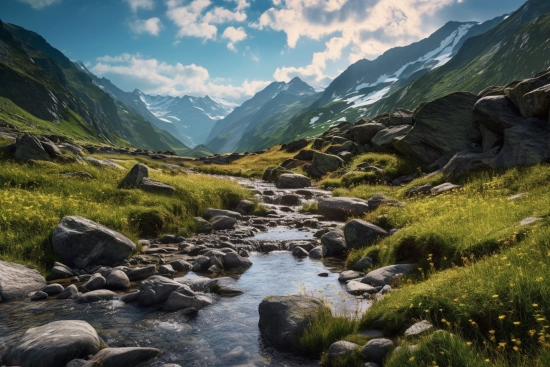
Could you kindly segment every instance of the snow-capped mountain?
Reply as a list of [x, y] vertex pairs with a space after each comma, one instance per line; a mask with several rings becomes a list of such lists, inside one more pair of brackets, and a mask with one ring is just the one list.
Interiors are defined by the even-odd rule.
[[178, 136], [183, 142], [192, 147], [204, 143], [215, 123], [229, 115], [238, 104], [229, 101], [221, 98], [183, 96], [184, 97], [158, 96], [152, 96], [144, 93], [136, 89], [133, 94], [140, 99], [149, 111], [157, 118], [165, 124], [170, 124], [178, 130]]

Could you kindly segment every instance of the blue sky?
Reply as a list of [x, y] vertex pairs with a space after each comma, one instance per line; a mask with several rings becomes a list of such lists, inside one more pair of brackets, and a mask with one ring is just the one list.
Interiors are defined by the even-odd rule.
[[513, 11], [523, 4], [525, 0], [1, 0], [0, 17], [3, 21], [16, 24], [39, 33], [51, 44], [66, 54], [70, 59], [83, 61], [96, 75], [106, 77], [122, 89], [130, 91], [136, 88], [150, 94], [173, 95], [218, 96], [242, 102], [274, 80], [287, 81], [297, 75], [311, 85], [324, 87], [350, 64], [362, 58], [372, 59], [392, 47], [406, 45], [426, 37], [448, 21], [483, 21]]

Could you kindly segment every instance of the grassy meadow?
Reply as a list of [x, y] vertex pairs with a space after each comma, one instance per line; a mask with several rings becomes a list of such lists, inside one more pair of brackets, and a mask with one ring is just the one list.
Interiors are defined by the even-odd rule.
[[[118, 184], [128, 172], [110, 168], [98, 168], [88, 164], [62, 164], [50, 162], [33, 162], [23, 163], [15, 160], [4, 153], [0, 154], [0, 259], [22, 263], [36, 268], [46, 275], [55, 258], [51, 248], [51, 233], [64, 215], [79, 215], [90, 219], [122, 233], [134, 240], [167, 233], [188, 236], [195, 231], [193, 217], [202, 214], [207, 207], [231, 208], [242, 199], [249, 196], [249, 191], [233, 181], [196, 174], [189, 175], [182, 171], [167, 170], [160, 162], [131, 156], [115, 156], [117, 163], [129, 169], [138, 162], [143, 163], [152, 168], [149, 173], [150, 177], [173, 186], [177, 190], [173, 196], [151, 193], [136, 189], [118, 189]], [[61, 177], [61, 174], [85, 170], [93, 175], [93, 179]]]

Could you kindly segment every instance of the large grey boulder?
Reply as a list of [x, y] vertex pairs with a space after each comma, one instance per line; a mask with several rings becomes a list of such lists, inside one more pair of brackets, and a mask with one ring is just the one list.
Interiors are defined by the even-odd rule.
[[398, 276], [410, 274], [412, 272], [418, 267], [413, 264], [398, 264], [396, 265], [392, 265], [380, 268], [370, 272], [363, 278], [361, 280], [362, 283], [369, 284], [375, 286], [383, 286], [387, 284], [391, 284]]
[[14, 155], [17, 159], [26, 161], [31, 160], [40, 160], [49, 161], [51, 160], [50, 156], [46, 151], [37, 137], [28, 134], [24, 134], [16, 143], [16, 149]]
[[[470, 152], [466, 151], [464, 152], [460, 152], [453, 156], [449, 162], [442, 168], [442, 172], [445, 176], [450, 178], [464, 175], [474, 171], [494, 169], [496, 165], [496, 156], [491, 153]], [[426, 185], [424, 189], [417, 188], [424, 191], [416, 191], [419, 192], [426, 192], [432, 189], [431, 184], [428, 188]]]
[[523, 113], [525, 117], [539, 117], [546, 118], [549, 116], [550, 108], [550, 84], [548, 84], [528, 93], [526, 93], [523, 97], [522, 105], [523, 109], [522, 113]]
[[135, 164], [125, 177], [119, 185], [120, 188], [129, 188], [138, 187], [141, 183], [143, 178], [148, 177], [148, 167], [142, 164]]
[[221, 209], [207, 208], [206, 213], [206, 215], [210, 217], [223, 216], [232, 217], [239, 220], [242, 219], [242, 215], [240, 213], [233, 211], [225, 210]]
[[50, 296], [57, 295], [63, 292], [64, 291], [64, 287], [62, 285], [55, 283], [54, 283], [46, 286], [42, 291]]
[[233, 229], [238, 221], [235, 218], [221, 215], [222, 216], [216, 216], [210, 219], [210, 221], [209, 221], [212, 225], [214, 230], [224, 230]]
[[329, 198], [322, 198], [318, 200], [318, 209], [320, 214], [321, 214], [330, 220], [344, 220], [348, 217], [353, 216], [361, 216], [369, 211], [369, 207], [367, 201], [361, 199], [344, 197], [333, 197]]
[[82, 285], [82, 291], [84, 292], [88, 291], [92, 291], [100, 289], [105, 285], [106, 281], [104, 277], [100, 274], [95, 272], [87, 282]]
[[408, 110], [399, 108], [389, 115], [389, 120], [388, 124], [391, 126], [409, 125], [413, 125], [413, 111]]
[[521, 123], [525, 120], [524, 119], [517, 108], [507, 96], [500, 95], [502, 96], [490, 96], [479, 99], [474, 106], [472, 116], [475, 121], [493, 131], [502, 133], [506, 129]]
[[369, 361], [381, 364], [383, 363], [386, 357], [394, 348], [394, 343], [390, 339], [380, 338], [370, 340], [362, 349], [362, 353], [368, 361]]
[[46, 287], [47, 283], [43, 276], [36, 270], [17, 264], [0, 260], [0, 302], [5, 302], [26, 297], [29, 293], [39, 291]]
[[550, 72], [535, 78], [526, 79], [517, 84], [510, 90], [508, 92], [509, 97], [513, 103], [517, 106], [521, 114], [525, 117], [529, 117], [532, 108], [533, 96], [530, 97], [526, 100], [524, 96], [533, 91], [550, 84]]
[[426, 164], [432, 164], [443, 157], [450, 158], [460, 151], [471, 149], [471, 139], [470, 134], [474, 126], [472, 111], [479, 97], [468, 92], [457, 92], [437, 99], [424, 105], [414, 115], [415, 126], [403, 137], [396, 139], [393, 145], [400, 153], [415, 158]]
[[140, 292], [139, 301], [140, 305], [144, 306], [148, 306], [166, 301], [172, 292], [179, 288], [181, 284], [173, 280], [164, 277], [159, 275], [155, 275], [142, 282], [140, 286]]
[[344, 159], [334, 155], [317, 152], [313, 155], [312, 166], [323, 175], [327, 173], [335, 171], [344, 165]]
[[163, 306], [163, 311], [173, 311], [191, 308], [199, 310], [207, 306], [212, 304], [212, 300], [207, 296], [199, 294], [194, 293], [187, 285], [182, 285], [182, 286], [170, 294]]
[[504, 131], [504, 143], [502, 148], [496, 158], [495, 164], [496, 168], [508, 168], [518, 166], [522, 166], [533, 165], [544, 161], [550, 157], [550, 151], [548, 141], [548, 133], [546, 129], [546, 121], [543, 120], [539, 122], [526, 122], [523, 124], [514, 126]]
[[242, 215], [249, 215], [253, 214], [255, 207], [255, 205], [253, 201], [249, 200], [241, 200], [237, 206], [236, 211]]
[[381, 124], [377, 123], [371, 123], [355, 126], [350, 129], [350, 133], [357, 144], [370, 144], [372, 139], [377, 133], [385, 128], [385, 126]]
[[390, 235], [386, 230], [371, 223], [359, 219], [355, 219], [345, 224], [343, 231], [347, 248], [349, 249], [365, 247], [371, 244], [378, 239]]
[[44, 366], [53, 367], [63, 367], [69, 362], [74, 359], [83, 358], [98, 353], [100, 346], [100, 340], [97, 333], [91, 325], [84, 321], [68, 320], [57, 321], [38, 327], [27, 330], [16, 344], [7, 351], [3, 359], [3, 364], [9, 366], [34, 367], [40, 367]]
[[109, 273], [106, 278], [105, 286], [107, 289], [118, 290], [122, 290], [126, 289], [130, 287], [130, 281], [127, 275], [121, 270], [115, 269]]
[[265, 298], [259, 306], [259, 327], [262, 337], [270, 344], [280, 351], [291, 351], [295, 348], [299, 337], [315, 317], [319, 311], [325, 307], [323, 303], [318, 299], [304, 296], [294, 295], [289, 296], [270, 296]]
[[380, 131], [373, 137], [371, 143], [375, 151], [382, 151], [380, 152], [393, 151], [394, 143], [397, 139], [402, 138], [413, 128], [409, 125], [403, 125], [401, 126], [396, 126], [387, 128]]
[[107, 348], [103, 349], [93, 356], [83, 367], [94, 367], [98, 366], [105, 367], [134, 367], [141, 366], [161, 355], [161, 351], [157, 349], [153, 348], [126, 347], [124, 348]]
[[227, 252], [223, 257], [223, 263], [224, 269], [247, 268], [249, 268], [252, 264], [251, 260], [245, 257], [243, 257], [234, 252]]
[[303, 175], [299, 174], [293, 174], [285, 173], [280, 176], [276, 183], [276, 188], [303, 188], [311, 186], [311, 182], [310, 179]]
[[127, 274], [130, 281], [137, 281], [146, 279], [156, 274], [156, 269], [155, 265], [150, 265], [150, 266], [142, 268], [135, 268], [133, 269]]
[[172, 195], [175, 191], [175, 188], [167, 184], [149, 178], [143, 177], [140, 183], [139, 188], [146, 191], [168, 195]]
[[54, 252], [62, 258], [65, 264], [74, 268], [84, 268], [88, 266], [102, 265], [111, 266], [118, 264], [129, 256], [136, 249], [136, 245], [129, 239], [123, 235], [106, 227], [85, 218], [78, 216], [65, 216], [55, 229], [52, 236], [52, 243]]
[[76, 285], [72, 284], [68, 286], [58, 295], [57, 299], [76, 299], [79, 295], [78, 289], [77, 289]]
[[351, 342], [345, 341], [337, 341], [330, 345], [330, 346], [327, 353], [329, 357], [333, 358], [335, 357], [339, 357], [351, 354], [352, 353], [360, 346], [356, 344]]
[[340, 229], [338, 229], [328, 232], [321, 236], [321, 244], [326, 248], [327, 252], [327, 256], [337, 256], [343, 254], [347, 249], [347, 248], [344, 236], [344, 232]]

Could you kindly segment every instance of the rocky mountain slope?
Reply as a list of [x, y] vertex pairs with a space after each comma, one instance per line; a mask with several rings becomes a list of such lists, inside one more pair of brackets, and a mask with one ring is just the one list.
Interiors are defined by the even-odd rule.
[[3, 120], [22, 129], [52, 134], [63, 135], [78, 139], [106, 143], [113, 145], [132, 145], [144, 149], [177, 151], [181, 153], [190, 150], [185, 145], [167, 133], [155, 127], [132, 110], [114, 100], [94, 84], [89, 76], [78, 68], [66, 57], [37, 34], [17, 26], [0, 22], [0, 96], [3, 102], [0, 106], [0, 113]]
[[283, 123], [299, 110], [304, 108], [315, 101], [317, 94], [314, 89], [297, 77], [288, 82], [273, 82], [263, 90], [254, 95], [254, 97], [244, 103], [223, 119], [218, 121], [210, 133], [206, 144], [208, 148], [215, 152], [227, 152], [251, 150], [256, 150], [279, 143], [272, 130]]

